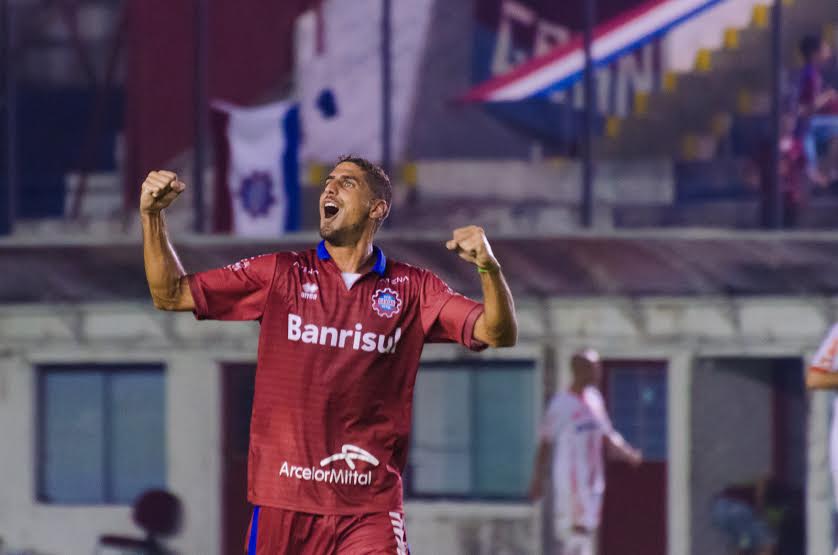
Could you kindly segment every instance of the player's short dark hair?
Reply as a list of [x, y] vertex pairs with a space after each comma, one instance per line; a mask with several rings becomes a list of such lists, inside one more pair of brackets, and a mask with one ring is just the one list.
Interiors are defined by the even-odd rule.
[[809, 60], [820, 51], [822, 44], [822, 39], [819, 35], [809, 34], [802, 38], [799, 43], [799, 51], [805, 60]]
[[379, 166], [364, 158], [353, 155], [344, 155], [339, 158], [338, 164], [346, 162], [351, 163], [359, 167], [364, 173], [368, 184], [373, 193], [374, 198], [384, 200], [387, 204], [389, 213], [392, 197], [392, 187], [390, 179], [384, 170]]

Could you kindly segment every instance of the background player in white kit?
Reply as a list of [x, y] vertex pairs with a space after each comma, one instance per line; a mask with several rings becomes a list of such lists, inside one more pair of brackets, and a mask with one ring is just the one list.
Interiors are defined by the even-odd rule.
[[554, 514], [554, 528], [560, 555], [593, 555], [594, 537], [599, 526], [605, 483], [605, 473], [602, 447], [605, 442], [608, 454], [638, 466], [642, 461], [641, 453], [627, 443], [613, 427], [598, 388], [602, 374], [600, 358], [596, 351], [588, 349], [573, 355], [571, 362], [573, 381], [569, 389], [558, 393], [552, 398], [539, 430], [540, 441], [530, 491], [531, 498], [537, 499], [542, 496], [546, 469], [552, 456], [552, 476], [555, 499]]
[[[806, 381], [807, 388], [811, 390], [830, 390], [838, 393], [838, 323], [831, 328], [826, 338], [820, 346], [807, 370]], [[830, 434], [830, 463], [836, 507], [838, 507], [838, 395], [835, 395], [833, 401], [832, 420]], [[834, 555], [838, 555], [837, 548]]]

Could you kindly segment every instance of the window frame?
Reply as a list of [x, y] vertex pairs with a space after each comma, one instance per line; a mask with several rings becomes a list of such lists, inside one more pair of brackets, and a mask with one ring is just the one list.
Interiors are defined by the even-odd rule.
[[[167, 368], [164, 362], [128, 362], [110, 363], [101, 361], [89, 362], [48, 362], [35, 364], [35, 428], [36, 437], [34, 442], [35, 456], [34, 482], [33, 487], [35, 501], [40, 504], [61, 507], [73, 507], [96, 506], [119, 507], [131, 506], [131, 502], [118, 501], [114, 498], [111, 463], [108, 446], [110, 441], [110, 424], [113, 408], [109, 396], [111, 392], [111, 381], [114, 375], [123, 372], [152, 372], [160, 375], [163, 381], [164, 424], [168, 412], [167, 385]], [[102, 435], [104, 448], [102, 449], [103, 479], [103, 500], [86, 502], [58, 501], [49, 499], [45, 491], [47, 438], [46, 397], [46, 376], [51, 373], [63, 373], [70, 374], [80, 372], [101, 372], [106, 380], [101, 401], [103, 410]], [[163, 439], [164, 464], [168, 448], [165, 436]], [[168, 474], [164, 472], [164, 482], [168, 482]]]
[[[487, 368], [508, 369], [509, 365], [527, 365], [531, 367], [514, 371], [532, 371], [533, 405], [533, 427], [531, 441], [535, 450], [538, 437], [538, 426], [543, 413], [544, 383], [544, 374], [543, 359], [540, 352], [531, 352], [515, 349], [515, 352], [502, 353], [507, 356], [489, 356], [472, 355], [423, 357], [417, 374], [423, 372], [444, 372], [453, 366], [472, 367], [467, 370], [470, 374]], [[412, 453], [413, 430], [416, 421], [415, 413], [411, 413], [411, 441], [404, 481], [404, 497], [406, 502], [429, 502], [448, 501], [461, 503], [466, 502], [487, 503], [492, 504], [529, 503], [526, 491], [520, 495], [490, 495], [474, 493], [463, 494], [453, 493], [425, 493], [416, 491], [410, 478], [410, 453]], [[476, 408], [474, 401], [476, 390], [476, 381], [469, 379], [469, 415], [474, 420]], [[469, 448], [470, 463], [472, 468], [472, 476], [475, 476], [473, 451], [474, 443], [470, 443]]]

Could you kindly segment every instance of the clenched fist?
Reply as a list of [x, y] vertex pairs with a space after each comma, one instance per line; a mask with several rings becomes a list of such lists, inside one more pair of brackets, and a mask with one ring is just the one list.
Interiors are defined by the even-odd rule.
[[143, 213], [157, 213], [166, 208], [184, 191], [186, 186], [183, 182], [178, 180], [178, 176], [172, 171], [151, 171], [142, 185], [140, 200], [140, 211]]
[[449, 250], [457, 252], [461, 258], [478, 266], [478, 268], [491, 271], [496, 270], [500, 267], [498, 262], [494, 256], [490, 245], [482, 228], [473, 225], [460, 228], [454, 230], [452, 239], [446, 242], [446, 246]]

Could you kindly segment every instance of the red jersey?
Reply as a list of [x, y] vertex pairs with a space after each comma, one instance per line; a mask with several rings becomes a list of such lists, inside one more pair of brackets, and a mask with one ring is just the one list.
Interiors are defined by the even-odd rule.
[[322, 241], [316, 250], [270, 254], [243, 260], [233, 265], [188, 276], [197, 319], [258, 320], [261, 324], [250, 435], [248, 474], [248, 498], [250, 503], [318, 514], [353, 514], [402, 510], [402, 472], [407, 462], [414, 382], [425, 342], [458, 342], [474, 350], [486, 347], [472, 337], [474, 324], [482, 312], [482, 305], [454, 292], [430, 271], [391, 261], [376, 247], [374, 268], [348, 288]]

